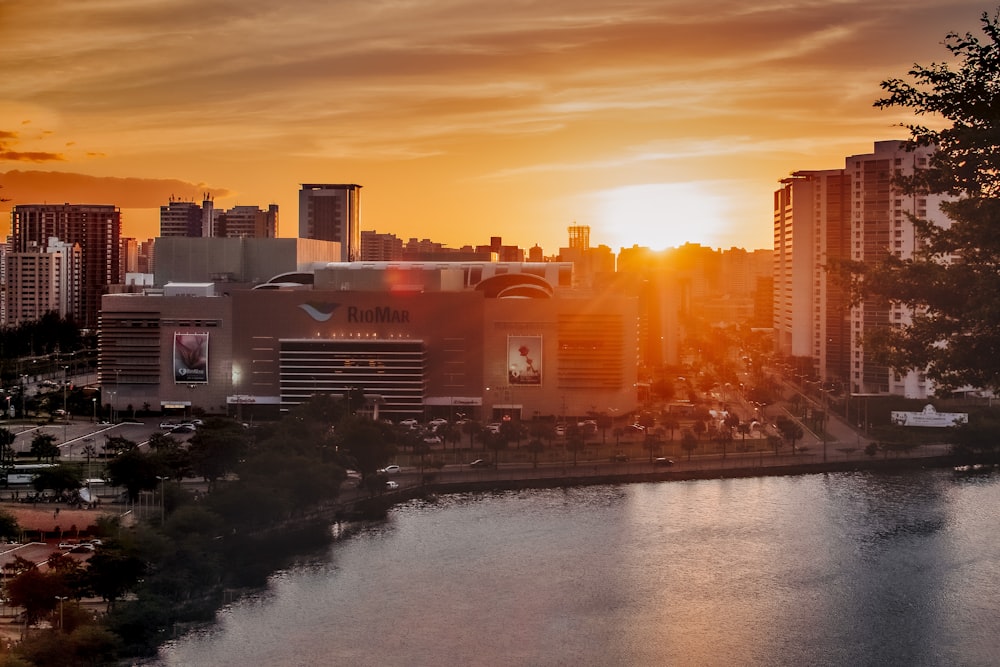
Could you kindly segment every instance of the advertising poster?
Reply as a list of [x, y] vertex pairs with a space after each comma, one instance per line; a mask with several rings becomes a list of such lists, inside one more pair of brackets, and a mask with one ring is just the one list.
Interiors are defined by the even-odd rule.
[[508, 383], [515, 385], [541, 385], [542, 355], [542, 336], [508, 336]]
[[207, 383], [209, 333], [174, 333], [174, 365], [175, 383]]

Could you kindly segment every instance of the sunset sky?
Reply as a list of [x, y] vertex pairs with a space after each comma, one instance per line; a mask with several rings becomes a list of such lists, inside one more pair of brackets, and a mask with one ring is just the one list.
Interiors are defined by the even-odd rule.
[[550, 255], [567, 244], [567, 226], [589, 224], [591, 243], [618, 249], [636, 244], [659, 248], [693, 242], [714, 247], [771, 248], [772, 193], [791, 170], [841, 168], [847, 155], [870, 152], [875, 140], [904, 138], [901, 113], [875, 110], [880, 81], [949, 57], [941, 42], [949, 31], [979, 33], [979, 16], [997, 8], [963, 0], [619, 0], [514, 0], [497, 4], [464, 0], [266, 0], [4, 0], [0, 5], [0, 194], [11, 199], [0, 212], [0, 233], [8, 233], [10, 205], [50, 202], [113, 204], [122, 207], [126, 234], [143, 240], [158, 235], [158, 208], [172, 196], [195, 201], [212, 191], [217, 206], [280, 204], [280, 236], [297, 235], [297, 193], [301, 182], [362, 184], [362, 229], [443, 242], [450, 247], [487, 243], [491, 235], [526, 248], [538, 243]]

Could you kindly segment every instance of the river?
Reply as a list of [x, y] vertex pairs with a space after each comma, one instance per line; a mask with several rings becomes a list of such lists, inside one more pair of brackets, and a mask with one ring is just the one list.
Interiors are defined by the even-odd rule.
[[436, 503], [416, 501], [395, 508], [387, 520], [339, 540], [316, 558], [273, 576], [267, 590], [223, 608], [214, 626], [186, 635], [161, 649], [159, 666], [332, 665], [372, 666], [575, 665], [1000, 665], [1000, 597], [996, 593], [1000, 571], [1000, 474], [958, 477], [948, 469], [895, 474], [847, 473], [597, 486], [441, 497]]

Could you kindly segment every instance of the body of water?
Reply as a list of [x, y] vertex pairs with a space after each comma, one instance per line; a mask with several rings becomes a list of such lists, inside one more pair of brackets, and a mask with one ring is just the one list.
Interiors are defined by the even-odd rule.
[[893, 475], [857, 473], [603, 486], [443, 497], [435, 503], [413, 502], [396, 508], [387, 520], [334, 543], [320, 558], [274, 576], [268, 590], [221, 610], [217, 624], [174, 641], [160, 652], [160, 666], [331, 665], [573, 665], [1000, 665], [1000, 598], [996, 594], [1000, 572], [1000, 477], [962, 477], [940, 470]]

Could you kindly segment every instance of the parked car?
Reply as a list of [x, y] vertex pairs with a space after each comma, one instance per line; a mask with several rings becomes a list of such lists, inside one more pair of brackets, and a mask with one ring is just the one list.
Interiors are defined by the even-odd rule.
[[430, 445], [438, 445], [442, 443], [441, 437], [435, 435], [431, 435], [423, 438], [423, 443]]
[[499, 423], [490, 423], [485, 426], [485, 430], [493, 434], [497, 434], [500, 432], [501, 424]]
[[659, 457], [653, 460], [654, 465], [663, 466], [674, 466], [674, 460], [664, 457]]
[[159, 423], [159, 429], [170, 430], [178, 426], [179, 426], [179, 422], [166, 421]]
[[398, 465], [392, 464], [394, 465], [389, 465], [379, 470], [379, 472], [385, 474], [390, 475], [399, 474], [401, 471], [401, 467]]
[[440, 426], [448, 424], [448, 420], [443, 418], [436, 418], [429, 421], [428, 423], [432, 428], [436, 428]]
[[386, 482], [385, 488], [388, 490], [394, 490], [399, 488], [399, 484], [394, 481], [390, 480]]
[[646, 429], [641, 424], [635, 423], [626, 427], [626, 431], [632, 433], [644, 433]]
[[493, 467], [493, 463], [489, 461], [482, 459], [476, 459], [469, 464], [469, 468], [489, 468]]

